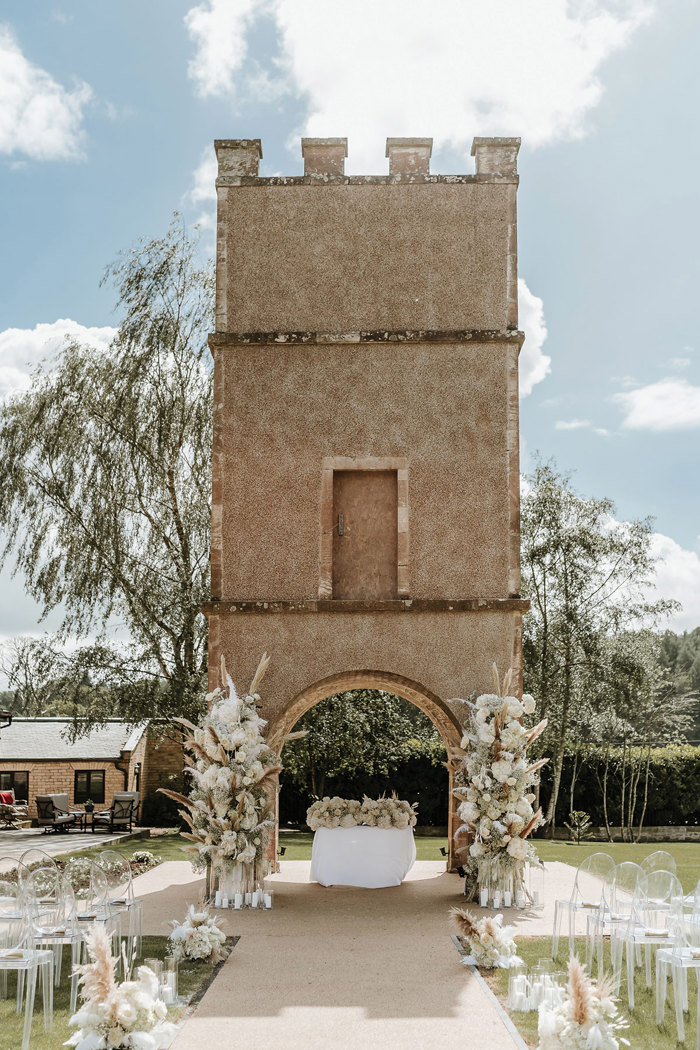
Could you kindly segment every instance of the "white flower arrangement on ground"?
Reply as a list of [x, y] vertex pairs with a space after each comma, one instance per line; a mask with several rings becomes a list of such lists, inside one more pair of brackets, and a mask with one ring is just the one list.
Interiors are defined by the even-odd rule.
[[509, 968], [516, 965], [522, 965], [522, 960], [518, 957], [515, 942], [513, 938], [514, 927], [502, 927], [503, 917], [500, 913], [494, 917], [488, 916], [478, 920], [466, 910], [453, 908], [450, 913], [452, 926], [465, 947], [469, 947], [470, 955], [463, 960], [465, 965], [474, 964], [483, 968]]
[[580, 962], [573, 955], [568, 962], [569, 978], [566, 998], [559, 1005], [552, 1007], [540, 1005], [538, 1021], [539, 1050], [619, 1050], [620, 1045], [631, 1045], [619, 1033], [629, 1027], [629, 1022], [619, 1015], [615, 997], [611, 993], [611, 981], [596, 982], [589, 978]]
[[189, 797], [165, 788], [157, 789], [186, 808], [179, 811], [192, 830], [184, 835], [197, 844], [189, 849], [193, 854], [193, 866], [199, 871], [210, 862], [216, 874], [222, 875], [233, 862], [251, 863], [264, 857], [266, 830], [274, 826], [273, 800], [267, 789], [281, 769], [279, 751], [286, 740], [305, 735], [300, 733], [264, 739], [263, 732], [266, 722], [258, 715], [256, 707], [261, 698], [256, 690], [268, 666], [269, 658], [264, 654], [246, 695], [240, 698], [221, 658], [221, 686], [206, 696], [209, 709], [200, 728], [185, 719], [176, 719], [188, 728], [192, 735], [184, 741], [184, 746], [192, 755], [185, 760], [193, 782]]
[[475, 702], [469, 701], [470, 718], [461, 743], [463, 753], [456, 780], [455, 794], [462, 800], [458, 812], [463, 824], [458, 832], [466, 832], [472, 843], [468, 846], [469, 858], [465, 866], [474, 872], [487, 860], [492, 866], [492, 875], [505, 876], [522, 874], [526, 861], [538, 863], [535, 847], [526, 839], [543, 821], [541, 810], [534, 811], [535, 794], [532, 789], [538, 782], [537, 771], [546, 763], [547, 758], [530, 764], [526, 753], [528, 748], [544, 731], [548, 721], [543, 720], [532, 729], [522, 724], [522, 716], [534, 714], [536, 704], [533, 698], [525, 693], [521, 700], [509, 694], [513, 672], [507, 672], [502, 687], [495, 667], [496, 693], [480, 695]]
[[327, 796], [316, 802], [307, 810], [306, 821], [311, 830], [315, 831], [322, 827], [329, 828], [350, 828], [363, 825], [385, 829], [396, 828], [402, 829], [415, 826], [417, 821], [416, 806], [405, 800], [399, 800], [395, 793], [389, 798], [382, 797], [374, 801], [365, 796], [362, 802]]
[[175, 1026], [166, 1021], [167, 1008], [158, 995], [159, 987], [157, 977], [147, 966], [138, 967], [136, 980], [131, 980], [129, 964], [124, 956], [125, 981], [118, 983], [115, 978], [116, 961], [112, 955], [109, 938], [103, 925], [93, 924], [86, 934], [86, 945], [90, 962], [79, 967], [83, 1004], [68, 1022], [79, 1030], [63, 1045], [74, 1047], [79, 1050], [161, 1050], [169, 1046], [177, 1032]]
[[209, 911], [205, 908], [198, 910], [191, 904], [184, 922], [171, 921], [173, 930], [169, 937], [169, 954], [179, 962], [186, 958], [194, 960], [207, 960], [218, 963], [224, 957], [223, 947], [227, 937], [217, 924], [217, 920], [211, 917]]

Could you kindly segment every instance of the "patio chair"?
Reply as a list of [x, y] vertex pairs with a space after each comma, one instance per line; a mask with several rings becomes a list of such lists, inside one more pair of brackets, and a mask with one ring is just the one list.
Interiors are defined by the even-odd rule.
[[139, 792], [116, 792], [113, 797], [112, 805], [109, 809], [94, 812], [92, 819], [92, 831], [108, 829], [110, 833], [114, 831], [132, 831], [139, 800]]
[[[80, 815], [76, 812], [70, 812], [67, 802], [68, 795], [58, 796], [54, 794], [48, 795], [36, 795], [36, 801], [38, 820], [38, 825], [44, 828], [44, 834], [52, 831], [59, 832], [68, 831], [70, 827], [76, 826]], [[56, 802], [57, 797], [62, 801], [65, 797], [66, 803], [65, 808]]]
[[15, 800], [14, 790], [0, 792], [0, 829], [11, 828], [9, 829], [19, 830], [19, 826], [18, 821], [26, 821], [28, 818], [28, 801]]

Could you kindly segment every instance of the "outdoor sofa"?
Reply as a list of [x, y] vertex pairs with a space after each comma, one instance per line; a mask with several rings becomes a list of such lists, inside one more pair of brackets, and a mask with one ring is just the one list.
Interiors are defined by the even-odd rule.
[[72, 809], [69, 803], [69, 797], [67, 793], [55, 793], [36, 796], [36, 802], [39, 827], [43, 827], [45, 834], [52, 831], [59, 832], [68, 831], [73, 827], [81, 828], [83, 811]]

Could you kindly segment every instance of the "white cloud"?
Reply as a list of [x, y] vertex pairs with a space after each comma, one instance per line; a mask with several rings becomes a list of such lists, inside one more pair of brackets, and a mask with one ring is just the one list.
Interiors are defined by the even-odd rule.
[[206, 230], [214, 230], [216, 222], [216, 193], [215, 182], [217, 174], [217, 162], [215, 152], [212, 146], [208, 145], [204, 150], [201, 156], [200, 162], [194, 172], [192, 185], [187, 194], [187, 199], [196, 206], [201, 206], [202, 210], [195, 221]]
[[530, 147], [586, 134], [588, 116], [603, 96], [600, 68], [613, 52], [627, 45], [634, 32], [652, 13], [652, 0], [592, 0], [574, 5], [565, 0], [432, 0], [358, 0], [344, 5], [318, 0], [206, 0], [189, 10], [184, 21], [197, 49], [188, 69], [200, 95], [235, 95], [243, 84], [255, 65], [248, 56], [248, 33], [259, 17], [275, 19], [282, 53], [267, 61], [272, 68], [285, 67], [288, 77], [282, 89], [306, 100], [307, 112], [301, 132], [310, 135], [348, 135], [350, 154], [348, 171], [385, 170], [384, 141], [387, 135], [433, 135], [437, 152], [445, 146], [467, 152], [472, 135], [522, 135]]
[[188, 11], [184, 18], [186, 29], [196, 45], [195, 55], [188, 65], [188, 74], [195, 81], [198, 92], [202, 97], [233, 94], [236, 86], [236, 76], [248, 53], [246, 33], [264, 5], [260, 0], [206, 0]]
[[116, 329], [109, 327], [86, 327], [70, 319], [59, 319], [52, 323], [39, 323], [32, 329], [10, 328], [0, 332], [0, 399], [28, 388], [32, 369], [44, 358], [51, 359], [61, 350], [67, 336], [106, 349], [116, 333]]
[[671, 616], [663, 626], [676, 631], [691, 630], [700, 625], [700, 556], [696, 552], [685, 549], [670, 537], [658, 533], [653, 535], [652, 546], [653, 554], [660, 559], [657, 565], [655, 588], [656, 597], [679, 600], [683, 607], [682, 611]]
[[11, 31], [6, 25], [0, 25], [0, 152], [8, 155], [21, 154], [36, 160], [74, 160], [83, 157], [83, 110], [93, 96], [89, 84], [77, 81], [70, 91], [56, 81], [50, 74], [26, 58]]
[[683, 430], [700, 427], [700, 386], [694, 386], [686, 380], [667, 377], [655, 383], [613, 395], [612, 400], [622, 407], [625, 415], [621, 426], [627, 429], [643, 429], [655, 431]]
[[555, 429], [560, 430], [573, 430], [585, 428], [590, 428], [592, 425], [589, 420], [575, 419], [567, 421], [561, 420], [555, 421]]
[[519, 327], [525, 332], [525, 339], [519, 361], [519, 380], [520, 396], [524, 397], [530, 394], [535, 385], [543, 380], [551, 370], [551, 358], [542, 352], [542, 347], [547, 335], [542, 299], [532, 294], [523, 279], [518, 279], [518, 288]]

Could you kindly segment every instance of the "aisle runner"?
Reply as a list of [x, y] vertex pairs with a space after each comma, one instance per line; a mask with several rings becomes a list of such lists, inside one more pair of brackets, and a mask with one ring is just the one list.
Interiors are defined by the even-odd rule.
[[[309, 861], [283, 861], [273, 913], [227, 914], [222, 927], [243, 937], [173, 1046], [173, 1050], [194, 1050], [243, 1045], [262, 1050], [363, 1050], [376, 1046], [390, 1050], [443, 1050], [449, 1044], [465, 1050], [513, 1050], [514, 1043], [476, 980], [460, 965], [447, 931], [447, 912], [461, 890], [461, 880], [445, 874], [440, 862], [418, 862], [402, 886], [383, 890], [364, 890], [339, 887], [328, 889], [308, 883]], [[183, 885], [166, 892], [171, 901], [185, 890]]]

